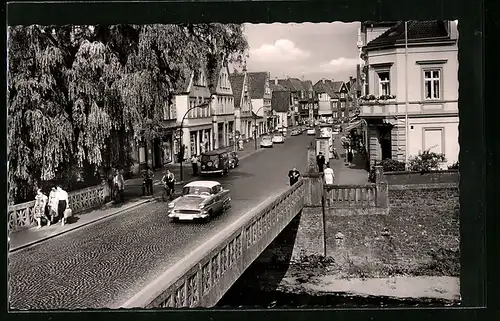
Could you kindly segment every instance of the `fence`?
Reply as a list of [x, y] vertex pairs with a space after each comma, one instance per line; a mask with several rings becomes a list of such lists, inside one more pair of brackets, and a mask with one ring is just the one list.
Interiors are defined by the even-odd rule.
[[365, 185], [325, 185], [324, 192], [325, 202], [325, 206], [331, 208], [360, 207], [372, 207], [377, 206], [377, 191], [376, 184], [367, 184]]
[[205, 242], [188, 256], [178, 262], [164, 273], [160, 278], [152, 283], [120, 307], [129, 308], [202, 307], [210, 307], [216, 304], [222, 295], [227, 291], [243, 272], [262, 252], [303, 208], [304, 183], [302, 180], [289, 188], [275, 199], [247, 213], [211, 239]]
[[[73, 213], [78, 213], [100, 205], [104, 203], [105, 195], [105, 185], [97, 185], [68, 193], [69, 199], [68, 206], [72, 209]], [[34, 209], [35, 201], [31, 201], [24, 203], [13, 205], [8, 207], [8, 227], [9, 231], [17, 231], [26, 229], [36, 224], [34, 217]]]

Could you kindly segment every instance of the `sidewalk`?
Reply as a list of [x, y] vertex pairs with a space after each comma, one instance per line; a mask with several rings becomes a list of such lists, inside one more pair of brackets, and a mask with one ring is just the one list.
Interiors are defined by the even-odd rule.
[[[331, 167], [334, 171], [335, 175], [335, 184], [342, 185], [368, 184], [368, 172], [359, 166], [353, 166], [351, 167], [347, 166], [347, 152], [342, 146], [340, 140], [342, 133], [336, 137], [334, 144], [336, 149], [339, 154], [339, 160], [331, 159], [330, 162]], [[359, 156], [355, 154], [353, 158], [355, 162], [359, 160]]]
[[[90, 211], [82, 213], [71, 218], [68, 224], [61, 226], [60, 222], [49, 226], [44, 225], [41, 229], [34, 227], [24, 230], [10, 233], [10, 252], [16, 251], [44, 241], [98, 221], [124, 212], [161, 198], [162, 189], [158, 188], [153, 188], [154, 196], [142, 196], [142, 178], [137, 178], [126, 180], [124, 193], [125, 203], [116, 205], [110, 202], [100, 207]], [[240, 161], [249, 156], [257, 152], [264, 150], [259, 148], [255, 151], [253, 139], [244, 144], [244, 151], [237, 151]], [[192, 175], [191, 165], [187, 163], [183, 165], [184, 178], [185, 182], [180, 182], [176, 184], [179, 186], [197, 178]], [[153, 185], [158, 186], [163, 175], [163, 171], [157, 170], [155, 174]], [[177, 163], [176, 166], [168, 166], [175, 175], [178, 180], [180, 176], [180, 167]], [[176, 188], [175, 197], [179, 195], [180, 189]]]

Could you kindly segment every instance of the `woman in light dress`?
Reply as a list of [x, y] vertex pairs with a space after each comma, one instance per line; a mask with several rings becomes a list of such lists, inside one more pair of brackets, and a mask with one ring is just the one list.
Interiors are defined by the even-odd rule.
[[326, 186], [327, 185], [333, 185], [335, 177], [333, 169], [330, 168], [330, 164], [328, 162], [326, 165], [326, 168], [323, 173], [324, 173], [324, 178]]

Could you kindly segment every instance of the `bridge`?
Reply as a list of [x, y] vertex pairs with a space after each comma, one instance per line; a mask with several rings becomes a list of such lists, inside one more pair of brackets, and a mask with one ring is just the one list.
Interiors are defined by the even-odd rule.
[[[323, 177], [310, 166], [316, 153], [313, 147], [306, 148], [313, 139], [305, 136], [292, 138], [283, 145], [250, 156], [242, 162], [241, 167], [219, 181], [232, 191], [233, 207], [229, 212], [207, 224], [175, 224], [168, 221], [165, 214], [165, 204], [155, 202], [32, 246], [15, 251], [9, 254], [10, 294], [11, 308], [18, 309], [134, 308], [189, 307], [213, 307], [242, 274], [291, 221], [297, 214], [313, 219], [314, 207], [335, 211], [367, 211], [384, 212], [387, 208], [387, 184], [323, 186]], [[287, 186], [287, 170], [292, 167], [313, 169], [291, 188]], [[307, 246], [307, 241], [297, 240], [297, 252]]]

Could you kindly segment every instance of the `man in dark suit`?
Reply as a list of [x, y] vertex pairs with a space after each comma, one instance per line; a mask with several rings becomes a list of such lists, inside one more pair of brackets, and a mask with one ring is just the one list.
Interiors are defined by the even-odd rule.
[[292, 186], [296, 183], [298, 182], [300, 175], [299, 171], [295, 168], [293, 168], [293, 169], [289, 171], [288, 175], [290, 182], [290, 186]]
[[323, 172], [323, 170], [325, 163], [326, 163], [325, 158], [322, 152], [318, 152], [320, 153], [317, 156], [317, 163], [319, 170], [319, 172]]

